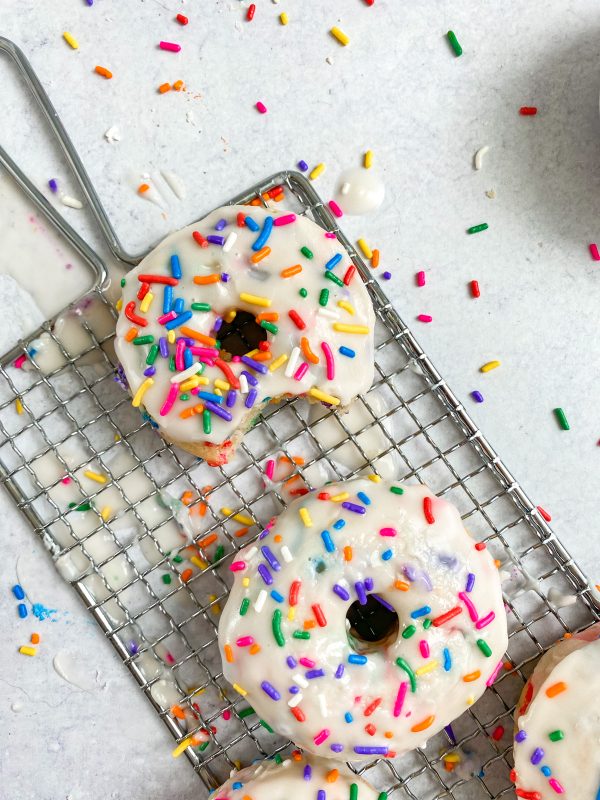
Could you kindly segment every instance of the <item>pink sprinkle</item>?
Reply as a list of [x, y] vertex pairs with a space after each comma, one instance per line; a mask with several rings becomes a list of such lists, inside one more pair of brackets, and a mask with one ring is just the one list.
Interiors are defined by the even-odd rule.
[[425, 286], [426, 282], [426, 278], [425, 271], [420, 271], [416, 273], [416, 281], [418, 286], [421, 287]]
[[272, 459], [267, 461], [265, 468], [265, 473], [269, 480], [273, 480], [274, 471], [275, 465], [275, 461]]
[[166, 652], [165, 655], [165, 659], [168, 663], [172, 664], [175, 663], [175, 659], [173, 655], [169, 652]]
[[493, 684], [499, 672], [502, 667], [503, 663], [504, 662], [500, 661], [486, 682], [486, 686], [489, 687]]
[[179, 339], [176, 346], [175, 363], [177, 371], [184, 371], [184, 366], [183, 354], [185, 347], [185, 342], [183, 339]]
[[263, 114], [267, 113], [267, 107], [261, 101], [257, 101], [256, 104], [256, 108], [259, 112], [259, 113]]
[[61, 483], [65, 484], [66, 485], [70, 483], [71, 482], [71, 478], [68, 476], [66, 476], [61, 479]]
[[227, 710], [224, 710], [222, 715], [224, 720], [227, 721], [231, 718], [231, 712], [229, 709], [225, 709]]
[[307, 372], [309, 367], [307, 362], [303, 362], [296, 371], [294, 375], [294, 380], [300, 381]]
[[549, 784], [552, 788], [557, 794], [563, 794], [565, 790], [562, 786], [554, 777], [549, 780]]
[[391, 527], [383, 527], [385, 528], [381, 528], [379, 532], [381, 536], [388, 537], [394, 537], [398, 534], [397, 533], [396, 529]]
[[325, 342], [321, 342], [321, 348], [324, 354], [326, 363], [326, 374], [327, 380], [333, 380], [335, 377], [335, 366], [333, 354], [329, 345]]
[[254, 642], [254, 638], [248, 634], [247, 636], [239, 637], [236, 642], [237, 647], [244, 647], [251, 646]]
[[491, 623], [495, 618], [495, 611], [490, 611], [487, 615], [479, 619], [476, 623], [476, 628], [479, 630], [485, 627]]
[[323, 743], [330, 735], [330, 731], [327, 729], [323, 729], [314, 737], [313, 741], [315, 745], [319, 745]]
[[216, 358], [219, 354], [219, 350], [215, 348], [205, 347], [193, 345], [188, 349], [195, 355], [207, 358]]
[[177, 397], [179, 389], [179, 384], [173, 383], [170, 388], [166, 399], [164, 403], [159, 412], [161, 416], [165, 416], [169, 413], [173, 406]]
[[473, 603], [470, 599], [466, 593], [462, 591], [458, 593], [458, 597], [460, 598], [467, 608], [470, 617], [473, 622], [477, 622], [479, 616], [477, 611]]
[[330, 239], [334, 239], [337, 238], [335, 233], [331, 232], [325, 232], [325, 237]]
[[172, 42], [160, 41], [159, 45], [160, 49], [172, 52], [178, 52], [182, 49], [180, 45]]
[[315, 667], [316, 663], [312, 660], [305, 657], [299, 659], [299, 663], [306, 667], [306, 668], [311, 669]]
[[394, 717], [399, 717], [401, 713], [404, 702], [407, 692], [408, 686], [408, 682], [401, 682], [398, 691], [396, 698], [394, 703], [393, 712]]
[[328, 203], [329, 207], [334, 215], [338, 218], [342, 217], [343, 213], [341, 209], [337, 203], [333, 200], [330, 200]]
[[274, 222], [274, 226], [282, 226], [290, 224], [296, 221], [296, 214], [291, 213], [277, 217], [275, 217]]
[[430, 650], [428, 642], [425, 640], [420, 640], [419, 645], [420, 652], [422, 657], [426, 659], [427, 658], [428, 658], [430, 654]]
[[27, 358], [26, 354], [23, 354], [17, 358], [14, 362], [14, 367], [18, 368], [22, 368], [23, 365]]
[[242, 560], [230, 563], [230, 571], [236, 572], [239, 571], [243, 571], [246, 567], [246, 562]]
[[166, 324], [168, 322], [173, 319], [175, 319], [177, 315], [175, 311], [171, 311], [165, 314], [164, 314], [157, 319], [157, 322], [162, 325]]
[[432, 316], [425, 314], [421, 314], [417, 316], [417, 320], [422, 322], [424, 323], [428, 323], [432, 322]]
[[600, 252], [597, 245], [598, 244], [592, 243], [589, 246], [589, 250], [593, 260], [596, 261], [600, 261]]

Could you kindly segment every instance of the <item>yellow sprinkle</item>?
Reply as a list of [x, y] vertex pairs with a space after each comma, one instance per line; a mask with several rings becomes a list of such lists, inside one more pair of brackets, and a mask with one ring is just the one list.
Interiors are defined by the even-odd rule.
[[375, 483], [379, 483], [381, 481], [381, 477], [374, 473], [368, 475], [368, 479]]
[[330, 33], [341, 45], [346, 46], [349, 44], [350, 40], [348, 36], [340, 29], [334, 26], [330, 29]]
[[365, 152], [364, 157], [364, 168], [368, 169], [372, 167], [373, 159], [373, 151], [369, 150]]
[[314, 167], [312, 171], [310, 172], [309, 177], [312, 180], [314, 180], [320, 176], [325, 170], [325, 166], [323, 163], [319, 163], [318, 165]]
[[296, 612], [295, 606], [291, 606], [288, 611], [288, 620], [290, 621], [294, 621]]
[[468, 706], [472, 705], [475, 701], [474, 697], [472, 696], [471, 696], [467, 698], [466, 702], [467, 706]]
[[320, 401], [336, 406], [342, 403], [340, 399], [332, 395], [328, 394], [317, 388], [313, 386], [308, 392], [309, 395]]
[[15, 401], [15, 405], [16, 411], [19, 415], [23, 413], [23, 405], [21, 399], [17, 397]]
[[353, 334], [369, 334], [369, 326], [352, 325], [343, 323], [333, 323], [333, 329], [337, 331], [342, 332]]
[[169, 330], [167, 333], [167, 340], [169, 344], [174, 344], [176, 339], [175, 332], [174, 330]]
[[437, 668], [439, 662], [436, 660], [432, 660], [425, 664], [416, 670], [415, 669], [415, 674], [419, 676], [430, 672]]
[[186, 749], [192, 742], [192, 737], [190, 736], [185, 739], [173, 750], [171, 754], [173, 758], [178, 758]]
[[248, 577], [244, 577], [242, 580], [242, 584], [244, 587], [248, 587], [250, 584], [250, 580]]
[[214, 390], [214, 394], [215, 394], [222, 397], [223, 395], [222, 390], [218, 389], [220, 388], [215, 388]]
[[229, 391], [230, 387], [230, 384], [226, 381], [220, 379], [216, 379], [215, 378], [214, 383], [215, 388], [220, 389], [224, 391]]
[[348, 492], [343, 492], [334, 496], [330, 497], [330, 500], [334, 502], [341, 502], [345, 500], [350, 496]]
[[358, 246], [366, 259], [371, 259], [373, 254], [371, 249], [367, 243], [364, 238], [360, 238], [357, 242]]
[[63, 37], [68, 44], [69, 44], [71, 48], [77, 50], [79, 46], [78, 42], [72, 34], [68, 32], [64, 32]]
[[[238, 522], [243, 525], [248, 526], [252, 526], [256, 523], [249, 517], [241, 513], [237, 513], [233, 515], [232, 519]], [[232, 512], [232, 509], [227, 507], [222, 507], [220, 512], [226, 516], [230, 516]]]
[[311, 527], [313, 524], [312, 520], [308, 511], [305, 507], [301, 507], [299, 511], [300, 518], [306, 527]]
[[182, 392], [190, 391], [190, 390], [195, 388], [202, 384], [206, 386], [209, 382], [209, 379], [203, 376], [192, 376], [180, 384], [179, 390]]
[[106, 476], [100, 474], [90, 470], [84, 471], [84, 476], [96, 482], [102, 484], [106, 484], [107, 480]]
[[243, 301], [253, 305], [256, 305], [267, 308], [271, 306], [272, 301], [271, 299], [246, 293], [240, 293], [239, 298]]
[[120, 298], [119, 299], [115, 305], [117, 312], [120, 312], [122, 309], [123, 304], [123, 300], [124, 299]]
[[233, 687], [240, 695], [245, 696], [247, 695], [247, 691], [240, 686], [234, 682]]
[[237, 311], [234, 309], [232, 309], [226, 313], [223, 317], [223, 318], [226, 323], [230, 323], [234, 320], [237, 315]]
[[101, 511], [101, 517], [104, 521], [108, 520], [112, 512], [112, 510], [110, 507], [106, 506]]
[[154, 384], [154, 379], [150, 377], [145, 379], [136, 392], [132, 400], [132, 406], [136, 408], [140, 406], [143, 396], [148, 389]]
[[338, 307], [339, 307], [347, 311], [352, 315], [354, 315], [355, 311], [353, 307], [349, 302], [344, 300], [341, 300], [337, 302]]
[[37, 651], [34, 647], [26, 646], [21, 646], [19, 649], [19, 653], [32, 657], [35, 656]]
[[257, 349], [253, 349], [255, 350], [250, 351], [245, 354], [246, 356], [252, 358], [255, 354], [259, 352], [259, 350]]
[[501, 362], [497, 360], [492, 361], [488, 362], [481, 366], [480, 369], [481, 372], [485, 373], [497, 368], [501, 365]]
[[280, 21], [282, 25], [287, 25], [289, 21], [289, 19], [287, 13], [283, 12], [280, 15]]
[[190, 562], [192, 563], [200, 569], [203, 570], [207, 568], [208, 567], [208, 563], [202, 559], [197, 556], [193, 556], [190, 558]]
[[444, 756], [444, 760], [450, 763], [460, 763], [460, 757], [458, 754], [454, 753], [450, 753]]
[[274, 361], [269, 365], [269, 371], [272, 372], [276, 371], [280, 367], [287, 361], [289, 355], [285, 354], [285, 353], [281, 355]]
[[140, 304], [140, 311], [145, 314], [149, 309], [152, 303], [154, 296], [152, 292], [148, 291], [142, 300]]
[[191, 697], [195, 697], [196, 696], [201, 695], [206, 691], [205, 688], [200, 688], [196, 690], [195, 690], [191, 696]]

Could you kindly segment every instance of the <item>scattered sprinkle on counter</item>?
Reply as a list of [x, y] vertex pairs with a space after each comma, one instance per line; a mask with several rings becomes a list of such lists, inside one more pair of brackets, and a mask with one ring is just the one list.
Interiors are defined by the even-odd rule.
[[416, 273], [416, 283], [418, 287], [424, 287], [426, 284], [426, 275], [425, 271], [421, 270]]
[[20, 653], [27, 656], [32, 657], [36, 656], [37, 652], [35, 647], [24, 645], [19, 648], [19, 653]]
[[477, 390], [475, 390], [471, 392], [471, 396], [474, 400], [474, 401], [478, 403], [482, 403], [484, 402], [484, 398], [482, 394], [482, 393]]
[[480, 367], [480, 371], [483, 373], [486, 373], [495, 369], [501, 366], [501, 362], [498, 360], [494, 360], [487, 362]]
[[455, 33], [451, 29], [447, 33], [447, 37], [449, 42], [456, 57], [460, 57], [463, 53], [462, 47], [458, 41]]
[[471, 227], [467, 229], [467, 233], [469, 234], [473, 234], [481, 232], [487, 230], [489, 226], [487, 223], [481, 223], [479, 224]]
[[340, 28], [334, 26], [330, 29], [330, 33], [342, 46], [346, 46], [350, 43], [350, 39], [347, 34], [343, 32]]
[[545, 521], [547, 522], [551, 522], [552, 518], [550, 514], [542, 507], [541, 506], [537, 506], [537, 510]]
[[247, 22], [248, 21], [252, 21], [255, 15], [256, 10], [256, 6], [253, 2], [248, 8], [246, 15]]
[[364, 155], [364, 157], [363, 164], [365, 169], [369, 169], [372, 167], [373, 163], [373, 153], [371, 150], [367, 150]]
[[267, 109], [266, 105], [262, 102], [261, 101], [257, 101], [255, 105], [256, 108], [260, 114], [265, 114], [267, 113]]
[[97, 65], [94, 69], [95, 73], [96, 73], [100, 75], [106, 79], [112, 79], [113, 75], [111, 71], [104, 67]]
[[72, 34], [68, 32], [64, 32], [63, 37], [70, 47], [75, 50], [79, 49], [79, 44], [76, 38]]
[[179, 24], [183, 26], [188, 25], [189, 21], [188, 17], [180, 13], [176, 15], [176, 20]]
[[431, 323], [433, 320], [432, 316], [427, 314], [420, 314], [417, 316], [417, 320], [423, 323]]
[[470, 288], [471, 294], [473, 298], [479, 298], [481, 293], [480, 290], [479, 284], [477, 280], [472, 280], [470, 283]]
[[600, 252], [598, 247], [596, 243], [592, 243], [589, 245], [589, 249], [592, 259], [595, 261], [600, 261]]
[[322, 175], [326, 168], [324, 163], [320, 163], [315, 166], [309, 175], [310, 180], [315, 180], [321, 175]]
[[159, 41], [159, 48], [166, 51], [173, 52], [177, 53], [181, 51], [181, 45], [172, 42], [164, 41]]
[[282, 12], [279, 17], [281, 25], [286, 26], [289, 22], [289, 18], [287, 13], [286, 12]]
[[519, 114], [522, 116], [533, 116], [537, 115], [538, 111], [537, 107], [532, 107], [524, 106], [519, 109]]
[[560, 407], [556, 407], [553, 411], [561, 429], [566, 431], [570, 430], [570, 425], [567, 419], [564, 410]]

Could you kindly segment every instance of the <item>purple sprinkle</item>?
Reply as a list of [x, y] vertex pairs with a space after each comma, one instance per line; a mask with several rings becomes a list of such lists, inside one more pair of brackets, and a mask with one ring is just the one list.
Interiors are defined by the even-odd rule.
[[287, 665], [290, 669], [294, 669], [297, 665], [297, 663], [296, 659], [292, 656], [288, 656], [286, 659], [286, 663]]
[[191, 347], [195, 345], [196, 343], [194, 339], [190, 338], [186, 338], [185, 341], [185, 343], [187, 347]]
[[215, 228], [216, 231], [221, 231], [226, 227], [227, 223], [226, 219], [221, 219], [216, 223]]
[[264, 529], [259, 535], [259, 540], [261, 540], [265, 538], [269, 535], [270, 531], [269, 529]]
[[268, 546], [265, 545], [261, 547], [261, 551], [264, 557], [274, 571], [279, 571], [282, 566]]
[[93, 4], [94, 0], [86, 0], [87, 5], [91, 7], [92, 5], [93, 7]]
[[265, 375], [268, 371], [268, 367], [260, 362], [255, 361], [247, 356], [242, 356], [241, 361], [255, 371]]
[[230, 275], [227, 273], [221, 273], [221, 281], [225, 283], [229, 282], [230, 278]]
[[360, 505], [346, 501], [342, 503], [342, 507], [346, 509], [355, 513], [361, 514], [365, 514], [366, 508]]
[[387, 609], [392, 612], [395, 612], [395, 608], [380, 596], [376, 594], [373, 594], [373, 597], [383, 606]]
[[56, 180], [55, 179], [51, 179], [48, 181], [48, 185], [50, 189], [53, 193], [56, 193], [58, 189], [58, 185]]
[[457, 741], [451, 725], [449, 724], [444, 727], [444, 729], [453, 744], [457, 744]]
[[433, 585], [428, 573], [424, 572], [423, 570], [419, 571], [419, 576], [422, 580], [426, 587], [428, 591], [433, 591]]
[[523, 742], [527, 738], [527, 734], [525, 730], [519, 730], [515, 736], [515, 741], [519, 743]]
[[232, 417], [231, 413], [226, 410], [219, 405], [209, 400], [204, 400], [204, 405], [206, 409], [227, 421], [231, 421]]
[[273, 584], [273, 578], [267, 567], [262, 563], [258, 565], [258, 572], [262, 578], [265, 584], [269, 586]]
[[344, 747], [341, 743], [335, 743], [330, 746], [330, 749], [334, 752], [338, 753], [343, 751]]
[[475, 574], [471, 573], [468, 573], [467, 578], [465, 589], [465, 591], [470, 593], [473, 589], [475, 582]]
[[137, 643], [133, 641], [132, 640], [129, 644], [129, 650], [130, 654], [134, 655], [138, 653], [139, 651], [139, 647]]
[[257, 386], [258, 384], [258, 379], [252, 374], [246, 370], [242, 370], [240, 374], [245, 376], [248, 382], [251, 386]]
[[319, 789], [317, 793], [317, 800], [326, 800], [326, 793], [323, 789]]
[[280, 700], [281, 696], [279, 692], [270, 683], [266, 681], [262, 681], [261, 687], [266, 694], [272, 699], [276, 701]]
[[253, 387], [249, 392], [246, 398], [245, 403], [245, 407], [250, 408], [254, 406], [257, 396], [257, 390]]
[[343, 600], [346, 601], [350, 599], [350, 595], [345, 588], [338, 584], [334, 584], [333, 588], [333, 592], [339, 597]]
[[534, 751], [530, 759], [532, 765], [536, 765], [540, 763], [544, 757], [544, 750], [538, 747]]
[[374, 584], [373, 579], [369, 577], [366, 577], [364, 581], [365, 589], [368, 591], [372, 591]]
[[304, 780], [308, 781], [311, 780], [312, 773], [312, 769], [310, 765], [306, 764], [304, 768], [303, 775]]
[[206, 238], [209, 243], [214, 244], [221, 246], [223, 246], [225, 242], [225, 238], [223, 236], [209, 235]]
[[322, 669], [312, 669], [305, 672], [305, 676], [308, 680], [313, 679], [320, 677], [324, 677], [326, 672]]
[[391, 272], [387, 271], [385, 271], [382, 276], [384, 280], [390, 280], [392, 276]]
[[289, 687], [288, 692], [292, 694], [297, 694], [299, 691], [299, 687], [295, 685], [293, 685]]
[[480, 391], [475, 390], [471, 392], [471, 394], [472, 398], [478, 403], [482, 403], [484, 402], [484, 398]]
[[222, 326], [223, 322], [223, 320], [220, 316], [215, 321], [212, 329], [215, 333], [219, 331]]
[[439, 554], [438, 559], [441, 564], [454, 571], [458, 565], [458, 561], [457, 557], [446, 554]]
[[302, 159], [297, 163], [298, 168], [303, 172], [305, 172], [309, 169], [307, 162]]
[[156, 370], [154, 366], [150, 366], [143, 372], [144, 376], [148, 377], [153, 376], [156, 372]]
[[226, 406], [229, 407], [233, 407], [235, 404], [237, 398], [237, 394], [236, 390], [232, 389], [231, 389], [227, 392], [226, 399]]
[[358, 754], [365, 755], [385, 755], [389, 752], [387, 747], [370, 746], [354, 746], [354, 752]]
[[344, 664], [340, 663], [334, 674], [335, 679], [339, 679], [343, 676], [345, 669]]
[[355, 582], [355, 588], [356, 592], [360, 605], [366, 605], [367, 601], [367, 597], [364, 585], [361, 581]]
[[405, 576], [409, 581], [414, 582], [417, 577], [417, 573], [414, 567], [410, 565], [403, 566], [403, 572]]

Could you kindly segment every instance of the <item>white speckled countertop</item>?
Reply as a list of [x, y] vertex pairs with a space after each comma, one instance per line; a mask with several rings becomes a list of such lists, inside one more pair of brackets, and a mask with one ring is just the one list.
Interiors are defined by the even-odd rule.
[[[551, 512], [556, 532], [592, 580], [599, 577], [598, 510], [598, 370], [600, 342], [597, 331], [600, 267], [591, 260], [586, 246], [600, 237], [600, 121], [598, 116], [600, 17], [596, 0], [533, 0], [529, 3], [433, 0], [425, 5], [398, 0], [334, 0], [325, 4], [258, 0], [254, 22], [244, 22], [244, 6], [235, 0], [209, 0], [201, 5], [170, 0], [96, 0], [91, 8], [82, 0], [2, 0], [2, 33], [23, 47], [41, 77], [127, 245], [134, 249], [157, 239], [272, 172], [293, 166], [299, 158], [328, 166], [316, 187], [328, 199], [339, 170], [359, 163], [364, 149], [371, 148], [388, 189], [383, 209], [371, 218], [344, 220], [346, 232], [377, 245], [393, 277], [385, 288], [431, 357], [532, 497]], [[0, 787], [6, 800], [89, 800], [135, 798], [191, 800], [203, 791], [189, 766], [170, 757], [171, 740], [70, 589], [57, 578], [49, 559], [7, 497], [2, 495], [3, 557], [0, 561], [0, 685]], [[15, 83], [13, 72], [2, 59], [2, 143], [41, 188], [53, 176], [72, 194], [78, 194]], [[45, 645], [35, 660], [19, 656], [15, 650], [34, 625], [17, 621], [11, 587], [18, 555], [29, 591], [57, 614], [37, 624]], [[170, 198], [166, 213], [135, 195], [142, 172], [171, 169], [186, 181], [187, 199]], [[91, 691], [81, 692], [61, 681], [52, 668], [52, 656], [60, 649], [75, 655], [87, 675], [98, 676]], [[95, 247], [101, 243], [85, 212], [60, 208]], [[184, 79], [188, 92], [158, 95], [158, 84]], [[336, 23], [350, 35], [351, 44], [343, 49], [326, 32]], [[465, 52], [455, 59], [443, 34], [454, 28]], [[491, 148], [479, 173], [473, 169], [473, 153], [484, 144]], [[561, 432], [551, 412], [563, 406], [572, 428]], [[498, 358], [502, 368], [484, 376], [477, 371], [481, 363]], [[179, 55], [157, 50], [160, 39], [180, 42]], [[123, 140], [109, 145], [102, 134], [116, 124]], [[78, 38], [81, 48], [73, 52], [61, 37], [66, 29]], [[109, 82], [92, 72], [96, 63], [111, 69], [115, 77]], [[486, 221], [490, 230], [468, 237], [465, 228]], [[538, 117], [518, 116], [522, 105], [539, 106]], [[479, 280], [482, 298], [469, 297], [468, 281]], [[417, 289], [413, 275], [424, 268], [428, 286]], [[185, 29], [172, 20], [179, 10], [191, 18]], [[420, 312], [434, 316], [430, 326], [413, 321]], [[478, 406], [468, 396], [476, 388], [486, 400]], [[269, 107], [266, 116], [254, 110], [257, 99]], [[284, 9], [291, 20], [285, 28], [277, 20]]]

